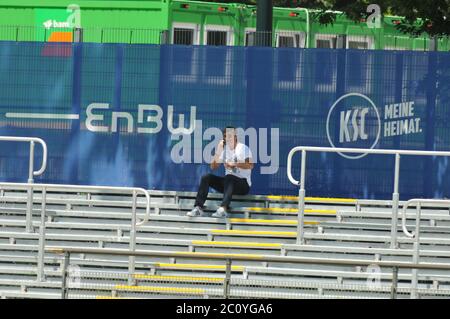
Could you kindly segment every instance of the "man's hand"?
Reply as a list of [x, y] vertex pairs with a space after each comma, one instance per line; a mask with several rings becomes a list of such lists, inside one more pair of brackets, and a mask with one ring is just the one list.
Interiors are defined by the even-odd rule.
[[219, 155], [223, 152], [224, 146], [224, 140], [222, 139], [218, 144], [216, 148], [216, 155], [221, 156]]
[[225, 162], [224, 165], [226, 169], [232, 169], [237, 167], [237, 163], [228, 161], [229, 162]]

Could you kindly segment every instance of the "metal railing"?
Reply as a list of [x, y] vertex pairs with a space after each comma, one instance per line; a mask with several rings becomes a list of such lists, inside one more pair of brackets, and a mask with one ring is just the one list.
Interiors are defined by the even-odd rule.
[[121, 249], [70, 248], [61, 247], [53, 247], [46, 250], [47, 252], [59, 254], [64, 254], [64, 259], [62, 265], [62, 285], [61, 298], [66, 299], [68, 295], [67, 277], [71, 254], [77, 253], [82, 254], [105, 255], [144, 257], [157, 257], [180, 258], [211, 260], [220, 260], [225, 261], [225, 276], [223, 286], [223, 298], [229, 298], [230, 294], [230, 282], [232, 266], [232, 261], [256, 261], [265, 263], [270, 262], [282, 263], [305, 264], [327, 265], [338, 266], [374, 266], [392, 268], [392, 281], [390, 295], [393, 300], [397, 297], [398, 269], [416, 269], [439, 270], [450, 271], [450, 264], [428, 263], [416, 263], [366, 260], [348, 259], [332, 259], [283, 256], [248, 254], [227, 254], [187, 252], [142, 251], [129, 251]]
[[[132, 212], [131, 221], [130, 240], [129, 247], [130, 251], [135, 251], [136, 241], [136, 227], [141, 226], [148, 222], [150, 213], [150, 196], [146, 190], [142, 188], [116, 187], [96, 186], [79, 186], [69, 185], [47, 184], [33, 184], [11, 183], [0, 183], [0, 189], [28, 190], [32, 189], [32, 196], [27, 201], [27, 207], [32, 206], [34, 190], [42, 191], [41, 214], [39, 233], [38, 263], [37, 272], [37, 281], [41, 282], [41, 281], [45, 280], [44, 271], [45, 232], [46, 228], [45, 222], [46, 218], [46, 207], [47, 191], [83, 192], [94, 193], [127, 193], [132, 195]], [[146, 197], [146, 211], [144, 219], [140, 221], [137, 221], [137, 196], [139, 192]], [[135, 260], [133, 256], [130, 256], [129, 265], [129, 270], [130, 274], [134, 273], [135, 264]], [[31, 215], [27, 215], [27, 225], [32, 224]], [[129, 279], [130, 284], [134, 281], [131, 275]]]
[[[44, 140], [34, 137], [26, 137], [4, 136], [0, 136], [0, 141], [15, 142], [30, 142], [29, 163], [28, 183], [34, 183], [34, 176], [38, 176], [43, 174], [46, 168], [47, 162], [47, 146]], [[41, 168], [37, 171], [34, 171], [34, 153], [35, 143], [41, 144], [43, 151], [43, 156]], [[28, 203], [26, 215], [27, 215], [26, 220], [26, 231], [31, 233], [31, 219], [32, 209], [31, 205], [32, 201], [32, 188], [30, 188], [27, 195], [28, 199], [27, 203]]]
[[[447, 206], [445, 207], [450, 207], [450, 200], [424, 199], [411, 199], [406, 202], [403, 206], [402, 213], [402, 226], [404, 234], [408, 237], [415, 239], [413, 247], [413, 262], [418, 264], [420, 255], [420, 231], [421, 209], [421, 204], [428, 204], [437, 205], [441, 204]], [[415, 205], [417, 210], [416, 217], [415, 231], [411, 233], [407, 230], [406, 223], [406, 211], [408, 207]], [[413, 269], [412, 287], [411, 298], [417, 298], [417, 293], [416, 293], [418, 282], [418, 273], [417, 269]]]
[[[4, 136], [0, 136], [0, 141], [21, 142], [28, 142], [30, 143], [29, 166], [28, 183], [33, 183], [34, 181], [33, 176], [38, 176], [43, 174], [46, 168], [47, 162], [47, 146], [44, 140], [34, 137], [26, 137]], [[34, 151], [35, 143], [41, 144], [43, 149], [43, 158], [41, 167], [38, 171], [34, 171]]]
[[56, 43], [113, 43], [136, 44], [168, 44], [168, 30], [160, 29], [138, 28], [120, 28], [98, 27], [77, 28], [75, 27], [63, 27], [27, 26], [14, 26], [16, 25], [6, 26], [0, 26], [0, 41], [12, 41], [17, 42], [26, 41]]
[[[304, 244], [304, 226], [305, 190], [306, 156], [306, 152], [314, 152], [345, 153], [368, 154], [391, 155], [395, 155], [394, 182], [394, 187], [392, 197], [392, 214], [391, 237], [391, 248], [397, 248], [397, 231], [399, 200], [399, 184], [400, 162], [400, 155], [417, 156], [450, 156], [450, 152], [432, 151], [397, 150], [379, 149], [367, 149], [345, 148], [317, 147], [303, 146], [299, 146], [291, 149], [288, 155], [287, 164], [287, 171], [288, 179], [295, 185], [299, 185], [299, 195], [298, 208], [299, 206], [297, 233], [297, 244]], [[295, 180], [292, 175], [291, 169], [292, 163], [292, 158], [295, 153], [301, 151], [301, 164], [300, 181]]]
[[[375, 49], [374, 43], [383, 37], [386, 43], [383, 50], [409, 50], [432, 51], [437, 49], [437, 43], [435, 39], [424, 36], [416, 39], [409, 37], [404, 42], [405, 36], [385, 36], [379, 30], [372, 38], [362, 35], [354, 35], [338, 34], [322, 36], [311, 31], [312, 18], [307, 8], [297, 9], [305, 11], [304, 30], [283, 30], [277, 29], [272, 32], [260, 31], [256, 32], [256, 28], [247, 28], [242, 32], [231, 28], [226, 31], [207, 26], [188, 27], [174, 23], [172, 29], [126, 28], [96, 27], [79, 28], [66, 26], [62, 27], [48, 26], [28, 26], [6, 25], [0, 26], [0, 41], [26, 41], [76, 43], [82, 42], [89, 43], [115, 43], [138, 44], [159, 44], [204, 45], [251, 46], [255, 45], [258, 39], [263, 39], [266, 44], [273, 47], [307, 48], [311, 47], [320, 48]], [[344, 41], [340, 46], [338, 38], [351, 37], [351, 41]]]

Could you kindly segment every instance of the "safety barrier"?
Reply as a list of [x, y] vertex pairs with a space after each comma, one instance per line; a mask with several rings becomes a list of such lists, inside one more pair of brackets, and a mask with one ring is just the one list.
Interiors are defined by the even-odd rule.
[[[299, 199], [298, 203], [299, 209], [298, 220], [297, 243], [300, 244], [304, 244], [303, 231], [303, 225], [305, 202], [305, 184], [306, 162], [306, 152], [312, 152], [347, 153], [368, 154], [391, 155], [395, 155], [394, 186], [392, 197], [392, 214], [391, 237], [391, 248], [397, 248], [397, 230], [399, 199], [399, 191], [400, 155], [417, 156], [450, 156], [450, 152], [430, 151], [398, 150], [376, 149], [335, 148], [327, 147], [298, 146], [291, 149], [288, 155], [287, 164], [287, 173], [289, 181], [295, 185], [299, 185]], [[301, 164], [300, 181], [295, 180], [292, 175], [291, 167], [292, 165], [292, 158], [295, 153], [301, 151]]]
[[[29, 142], [30, 144], [29, 164], [28, 183], [34, 183], [34, 176], [38, 176], [43, 174], [46, 168], [47, 162], [47, 146], [44, 140], [34, 137], [26, 137], [4, 136], [0, 136], [0, 141], [19, 142]], [[34, 151], [35, 143], [38, 143], [42, 145], [43, 152], [43, 156], [41, 168], [37, 171], [34, 171]], [[32, 207], [27, 205], [27, 221], [26, 228], [27, 232], [31, 232], [31, 211]], [[28, 202], [31, 203], [32, 187], [28, 192]]]
[[[440, 204], [446, 205], [447, 208], [450, 207], [450, 200], [421, 199], [411, 199], [406, 202], [403, 207], [402, 214], [402, 226], [404, 234], [408, 237], [415, 239], [413, 250], [413, 262], [418, 264], [420, 253], [420, 229], [421, 209], [421, 205], [423, 204], [442, 205]], [[415, 205], [417, 209], [416, 220], [415, 231], [411, 233], [407, 230], [406, 223], [406, 211], [408, 207], [414, 205]], [[413, 290], [410, 298], [416, 298], [417, 296], [415, 291], [417, 287], [418, 283], [418, 274], [417, 269], [414, 269], [412, 275], [413, 275], [412, 284]]]
[[[41, 213], [39, 236], [38, 265], [37, 270], [37, 280], [41, 281], [45, 280], [44, 275], [44, 261], [45, 239], [46, 202], [47, 191], [85, 192], [92, 193], [104, 193], [127, 194], [132, 194], [132, 212], [131, 221], [130, 242], [129, 247], [130, 251], [134, 251], [136, 243], [136, 227], [140, 226], [148, 222], [150, 213], [150, 196], [146, 190], [141, 188], [116, 187], [94, 186], [81, 186], [69, 185], [47, 184], [33, 184], [11, 183], [0, 183], [0, 189], [28, 190], [32, 190], [31, 202], [27, 200], [27, 206], [32, 207], [33, 195], [35, 190], [42, 192]], [[137, 194], [140, 193], [146, 197], [146, 213], [144, 219], [138, 222], [136, 214], [137, 206]], [[135, 261], [134, 257], [130, 255], [129, 266], [129, 270], [130, 274], [134, 273]], [[31, 223], [31, 212], [27, 219], [27, 225]], [[132, 276], [130, 276], [129, 281], [133, 282]]]
[[46, 250], [51, 253], [63, 254], [64, 258], [62, 266], [62, 289], [61, 298], [65, 300], [68, 296], [68, 292], [67, 277], [71, 254], [115, 255], [124, 256], [157, 257], [180, 258], [216, 260], [221, 260], [226, 262], [226, 267], [225, 276], [223, 284], [223, 298], [229, 298], [230, 294], [230, 282], [232, 266], [232, 261], [250, 261], [267, 262], [326, 265], [340, 266], [344, 265], [357, 266], [375, 266], [392, 268], [392, 273], [391, 298], [395, 300], [397, 293], [398, 269], [420, 269], [443, 270], [450, 270], [450, 264], [426, 263], [392, 262], [388, 261], [359, 260], [355, 259], [332, 259], [314, 258], [283, 256], [248, 254], [225, 254], [207, 253], [185, 252], [144, 251], [129, 251], [121, 249], [102, 249], [88, 248], [82, 249], [76, 248], [54, 247]]

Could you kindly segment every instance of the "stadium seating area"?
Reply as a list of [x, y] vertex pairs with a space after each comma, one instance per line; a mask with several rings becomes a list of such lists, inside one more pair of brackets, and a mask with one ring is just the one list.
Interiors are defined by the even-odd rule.
[[[208, 217], [191, 218], [184, 216], [194, 202], [195, 193], [149, 191], [151, 198], [151, 216], [145, 225], [138, 227], [136, 249], [140, 251], [201, 252], [290, 256], [367, 260], [412, 261], [413, 240], [403, 235], [400, 218], [398, 225], [399, 248], [391, 249], [391, 201], [321, 198], [307, 198], [307, 209], [305, 213], [305, 245], [296, 245], [297, 198], [292, 196], [237, 196], [233, 202], [232, 215], [227, 220]], [[225, 264], [217, 260], [203, 260], [183, 258], [136, 258], [135, 285], [128, 284], [128, 256], [74, 254], [71, 259], [71, 285], [68, 294], [69, 298], [222, 298]], [[372, 273], [366, 267], [276, 263], [263, 263], [256, 261], [233, 261], [230, 285], [230, 298], [390, 298], [392, 269], [381, 267], [379, 275], [380, 282], [371, 283]], [[26, 232], [26, 192], [1, 189], [0, 196], [0, 298], [61, 298], [62, 255], [46, 252], [45, 257], [45, 280], [39, 283], [36, 279], [42, 195], [35, 192], [33, 210], [33, 232]], [[128, 249], [130, 236], [131, 197], [124, 194], [76, 193], [62, 192], [48, 192], [46, 202], [46, 247], [107, 248]], [[448, 208], [423, 208], [421, 218], [420, 261], [434, 263], [450, 263], [450, 214]], [[419, 270], [418, 298], [448, 298], [450, 294], [450, 272], [434, 270]], [[400, 269], [398, 276], [398, 298], [410, 298], [412, 270]], [[220, 194], [209, 194], [207, 212], [212, 214], [219, 202]], [[415, 225], [415, 208], [407, 212], [407, 225], [411, 231]], [[138, 216], [142, 218], [145, 210], [143, 198], [138, 198]]]

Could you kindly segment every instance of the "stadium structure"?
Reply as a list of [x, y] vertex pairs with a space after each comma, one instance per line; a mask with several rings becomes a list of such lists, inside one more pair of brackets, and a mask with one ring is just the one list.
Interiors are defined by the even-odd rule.
[[[424, 36], [412, 37], [397, 30], [401, 17], [385, 16], [376, 27], [363, 19], [357, 23], [340, 14], [333, 25], [319, 25], [306, 8], [274, 8], [270, 47], [256, 46], [256, 6], [239, 4], [168, 0], [117, 1], [79, 0], [76, 5], [66, 0], [0, 0], [0, 298], [80, 298], [99, 299], [154, 298], [344, 298], [450, 298], [450, 285], [450, 181], [449, 80], [450, 72], [449, 39]], [[230, 124], [242, 129], [240, 137], [249, 144], [256, 161], [250, 195], [234, 196], [229, 218], [214, 218], [210, 216], [220, 204], [221, 194], [209, 193], [205, 217], [185, 216], [192, 208], [200, 177], [208, 172], [211, 147], [223, 128]]]

